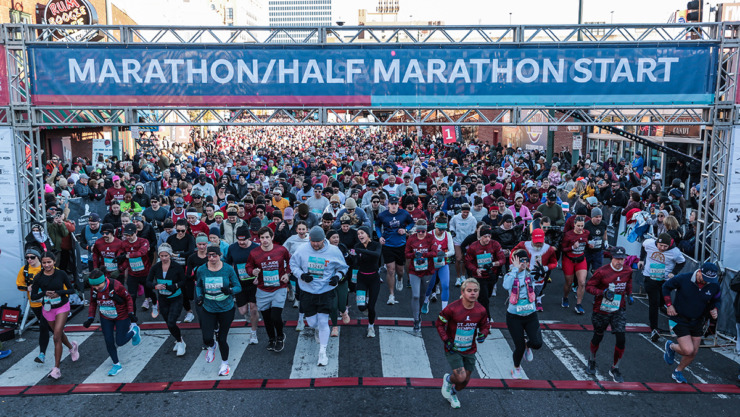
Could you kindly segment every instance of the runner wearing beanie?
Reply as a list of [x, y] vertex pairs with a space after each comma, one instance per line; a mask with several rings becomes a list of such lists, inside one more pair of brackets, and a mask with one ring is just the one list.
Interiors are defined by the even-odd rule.
[[246, 267], [247, 275], [256, 277], [256, 304], [263, 317], [266, 332], [269, 339], [267, 350], [281, 352], [284, 347], [285, 335], [283, 329], [282, 313], [287, 295], [288, 282], [291, 271], [289, 263], [291, 258], [289, 252], [282, 246], [273, 243], [274, 233], [269, 227], [262, 227], [258, 233], [261, 245], [250, 252]]
[[555, 248], [545, 242], [545, 233], [542, 229], [538, 228], [532, 231], [532, 240], [519, 242], [512, 251], [525, 250], [530, 260], [529, 265], [529, 270], [534, 280], [535, 295], [537, 295], [536, 308], [538, 312], [543, 311], [542, 300], [544, 296], [544, 290], [549, 282], [551, 282], [551, 271], [557, 267], [558, 261]]
[[433, 236], [427, 232], [427, 222], [423, 218], [416, 221], [414, 233], [408, 237], [405, 250], [405, 256], [409, 263], [409, 278], [412, 288], [411, 308], [414, 321], [414, 332], [419, 333], [421, 330], [421, 318], [420, 313], [422, 301], [421, 294], [426, 294], [427, 286], [435, 272], [434, 259], [438, 253], [438, 248], [435, 240]]
[[533, 359], [532, 350], [536, 350], [542, 347], [542, 339], [540, 331], [540, 326], [536, 309], [536, 295], [534, 285], [534, 280], [530, 271], [530, 261], [526, 250], [520, 249], [512, 253], [510, 270], [504, 277], [503, 288], [509, 291], [509, 296], [506, 317], [506, 324], [515, 345], [513, 356], [514, 368], [511, 373], [513, 379], [523, 379], [521, 362], [524, 357], [530, 363]]
[[240, 226], [236, 232], [236, 242], [229, 247], [226, 257], [225, 262], [233, 267], [241, 284], [242, 290], [235, 296], [238, 311], [242, 315], [247, 317], [251, 328], [251, 335], [249, 344], [258, 344], [257, 329], [259, 318], [259, 314], [256, 303], [256, 293], [257, 289], [254, 277], [247, 273], [246, 265], [250, 254], [259, 245], [249, 240], [249, 229], [245, 226]]
[[352, 280], [356, 280], [356, 301], [358, 309], [368, 316], [368, 323], [367, 337], [371, 338], [375, 337], [375, 333], [374, 324], [376, 316], [375, 306], [380, 292], [380, 276], [378, 270], [381, 260], [381, 244], [372, 240], [371, 228], [362, 225], [358, 230], [357, 236], [359, 241], [353, 249], [355, 253], [352, 269]]
[[[125, 258], [123, 266], [127, 280], [127, 288], [135, 306], [139, 285], [145, 285], [151, 263], [149, 255], [150, 248], [148, 240], [142, 238], [138, 238], [136, 232], [136, 227], [133, 223], [129, 223], [123, 229], [123, 238], [122, 249], [125, 254]], [[150, 299], [152, 304], [152, 317], [156, 318], [158, 315], [158, 308], [156, 304], [156, 296], [152, 289], [145, 287], [145, 294], [146, 298], [142, 304], [142, 310], [147, 310], [150, 305]]]
[[595, 271], [603, 266], [603, 252], [607, 245], [607, 223], [601, 220], [603, 219], [601, 208], [596, 207], [591, 210], [591, 215], [590, 219], [586, 220], [584, 228], [589, 232], [589, 239], [585, 251], [586, 260], [588, 267], [591, 271]]
[[[674, 329], [678, 342], [666, 341], [664, 359], [670, 366], [674, 363], [676, 353], [682, 355], [681, 360], [671, 377], [678, 383], [688, 383], [682, 372], [692, 362], [698, 353], [704, 331], [704, 325], [709, 316], [716, 321], [721, 298], [721, 290], [718, 282], [719, 270], [715, 263], [707, 262], [698, 269], [692, 273], [680, 274], [667, 280], [662, 286], [662, 294], [667, 307], [667, 314], [677, 323]], [[675, 289], [675, 298], [671, 300], [671, 293]]]
[[325, 366], [329, 363], [326, 351], [330, 335], [329, 320], [329, 313], [333, 304], [334, 290], [349, 269], [340, 250], [335, 246], [328, 244], [323, 229], [315, 226], [309, 232], [310, 243], [299, 247], [290, 260], [290, 267], [294, 274], [299, 277], [298, 283], [301, 290], [301, 310], [305, 315], [308, 326], [313, 328], [318, 335], [318, 340], [320, 345], [318, 361], [318, 366]]
[[647, 239], [642, 243], [641, 260], [637, 266], [642, 272], [649, 303], [649, 323], [651, 330], [651, 341], [658, 342], [661, 333], [666, 333], [669, 331], [658, 329], [659, 310], [661, 305], [662, 288], [666, 279], [672, 278], [681, 271], [686, 261], [685, 257], [675, 245], [669, 234], [663, 233], [656, 239]]
[[93, 245], [92, 252], [93, 268], [102, 270], [107, 278], [123, 281], [120, 276], [119, 264], [119, 260], [122, 261], [122, 256], [124, 253], [122, 248], [123, 242], [114, 236], [114, 227], [110, 223], [106, 223], [101, 226], [102, 238], [96, 240]]
[[100, 324], [107, 350], [113, 364], [107, 375], [116, 376], [123, 368], [119, 361], [117, 347], [125, 345], [131, 340], [133, 346], [137, 346], [141, 341], [140, 329], [136, 323], [135, 307], [131, 296], [124, 286], [119, 281], [106, 278], [100, 269], [93, 269], [88, 280], [91, 288], [91, 294], [87, 319], [82, 325], [88, 329], [95, 319], [96, 311], [100, 310]]
[[25, 252], [25, 260], [26, 264], [19, 270], [16, 281], [18, 290], [23, 291], [27, 296], [31, 310], [36, 318], [39, 325], [39, 354], [34, 360], [39, 363], [45, 363], [45, 355], [52, 331], [48, 321], [44, 318], [43, 311], [43, 303], [39, 301], [32, 301], [31, 291], [35, 276], [42, 270], [40, 259], [41, 255], [38, 249], [34, 247], [28, 247]]
[[183, 295], [182, 288], [185, 284], [185, 271], [183, 267], [172, 260], [173, 253], [170, 244], [164, 243], [158, 249], [158, 254], [159, 262], [155, 263], [151, 268], [146, 282], [147, 286], [157, 292], [159, 310], [163, 317], [171, 334], [176, 342], [174, 349], [177, 353], [177, 357], [185, 355], [186, 345], [181, 335], [181, 331], [177, 325], [177, 321], [182, 310], [183, 302]]
[[614, 247], [611, 251], [611, 260], [610, 264], [597, 269], [587, 284], [586, 291], [595, 296], [593, 306], [592, 321], [594, 332], [590, 345], [590, 357], [588, 361], [587, 373], [595, 376], [596, 368], [595, 357], [602, 339], [607, 328], [611, 325], [611, 330], [616, 338], [616, 343], [613, 358], [613, 363], [609, 372], [615, 382], [622, 383], [624, 379], [619, 368], [619, 364], [624, 353], [626, 344], [625, 329], [627, 320], [626, 315], [626, 305], [634, 302], [632, 295], [632, 270], [630, 266], [625, 264], [624, 260], [627, 255], [625, 249], [621, 247]]
[[[207, 248], [208, 261], [205, 266], [197, 269], [196, 293], [199, 310], [199, 319], [204, 343], [207, 348], [205, 357], [206, 363], [214, 362], [216, 347], [220, 351], [222, 362], [218, 374], [220, 376], [226, 376], [230, 375], [229, 356], [229, 349], [227, 338], [235, 314], [234, 299], [233, 295], [241, 291], [240, 283], [233, 268], [229, 265], [225, 265], [221, 260], [221, 253], [220, 248], [213, 246]], [[214, 332], [218, 328], [218, 339], [214, 342]]]
[[465, 252], [465, 268], [473, 273], [473, 277], [477, 280], [480, 291], [476, 298], [481, 305], [486, 309], [489, 319], [493, 320], [489, 304], [489, 299], [492, 294], [494, 281], [494, 277], [498, 277], [498, 272], [505, 262], [505, 254], [499, 243], [491, 238], [492, 234], [492, 230], [489, 226], [485, 225], [480, 228], [478, 240], [472, 243]]

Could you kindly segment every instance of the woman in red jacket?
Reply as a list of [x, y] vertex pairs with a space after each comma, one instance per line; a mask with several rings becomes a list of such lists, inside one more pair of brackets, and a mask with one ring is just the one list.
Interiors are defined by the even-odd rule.
[[584, 252], [589, 239], [589, 232], [584, 229], [585, 219], [581, 216], [577, 216], [574, 225], [574, 229], [565, 233], [561, 243], [561, 248], [563, 253], [562, 266], [563, 272], [565, 276], [563, 299], [561, 306], [565, 308], [569, 307], [568, 297], [575, 276], [577, 280], [577, 301], [575, 309], [576, 314], [582, 314], [586, 313], [581, 304], [585, 290], [585, 285], [587, 274], [587, 265]]
[[420, 320], [421, 300], [421, 294], [426, 292], [426, 288], [434, 274], [435, 269], [434, 264], [434, 259], [437, 255], [438, 249], [434, 238], [431, 234], [427, 233], [427, 222], [423, 218], [416, 221], [415, 229], [415, 233], [408, 237], [405, 248], [405, 258], [409, 260], [409, 277], [412, 288], [412, 311], [414, 319], [414, 332], [421, 332]]

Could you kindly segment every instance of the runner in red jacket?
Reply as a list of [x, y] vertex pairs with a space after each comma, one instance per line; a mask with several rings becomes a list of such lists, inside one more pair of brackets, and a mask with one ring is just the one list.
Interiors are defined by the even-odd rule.
[[135, 307], [139, 285], [144, 286], [146, 299], [142, 305], [142, 309], [147, 310], [152, 302], [154, 303], [153, 312], [153, 317], [158, 316], [158, 309], [156, 305], [156, 297], [152, 289], [146, 288], [145, 283], [148, 275], [151, 262], [149, 255], [150, 248], [148, 240], [142, 238], [138, 238], [136, 234], [136, 226], [132, 223], [125, 225], [123, 232], [124, 236], [122, 248], [126, 258], [124, 262], [121, 266], [124, 271], [127, 278], [127, 287]]
[[119, 269], [120, 265], [118, 261], [119, 257], [124, 254], [123, 249], [123, 242], [114, 236], [114, 228], [111, 224], [107, 223], [101, 227], [102, 237], [97, 240], [93, 245], [92, 254], [93, 268], [102, 270], [106, 277], [121, 281]]
[[489, 303], [489, 299], [494, 293], [495, 286], [498, 280], [499, 269], [505, 263], [505, 254], [499, 243], [491, 238], [492, 234], [492, 229], [488, 226], [484, 226], [480, 228], [479, 239], [471, 244], [465, 253], [465, 266], [471, 276], [478, 280], [480, 287], [480, 293], [478, 297], [479, 303], [485, 307], [488, 313], [488, 317], [491, 318]]
[[409, 269], [409, 278], [412, 289], [412, 297], [411, 302], [414, 321], [414, 332], [419, 333], [421, 330], [421, 319], [420, 321], [422, 299], [420, 294], [426, 294], [426, 289], [434, 274], [435, 269], [434, 264], [434, 259], [437, 255], [438, 249], [436, 242], [433, 236], [427, 232], [427, 222], [423, 219], [416, 220], [415, 233], [408, 237], [405, 248], [405, 257], [408, 261]]

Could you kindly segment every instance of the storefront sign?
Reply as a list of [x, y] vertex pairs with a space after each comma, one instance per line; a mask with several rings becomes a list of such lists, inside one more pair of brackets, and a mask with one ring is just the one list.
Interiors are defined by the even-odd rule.
[[[98, 18], [95, 8], [86, 0], [50, 0], [45, 9], [44, 18], [46, 23], [52, 25], [93, 25], [98, 23]], [[61, 39], [69, 36], [73, 36], [74, 30], [71, 28], [64, 31], [55, 31], [53, 35], [55, 39]]]
[[112, 157], [113, 153], [112, 139], [102, 138], [104, 139], [93, 139], [92, 152], [92, 161], [98, 161], [98, 156], [102, 155], [104, 160]]

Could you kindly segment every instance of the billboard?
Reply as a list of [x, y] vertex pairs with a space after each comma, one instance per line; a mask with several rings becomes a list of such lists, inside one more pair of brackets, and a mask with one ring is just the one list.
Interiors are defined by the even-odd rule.
[[35, 105], [83, 105], [282, 106], [486, 106], [531, 105], [586, 106], [624, 105], [705, 105], [713, 102], [716, 76], [717, 47], [710, 45], [660, 45], [580, 47], [546, 46], [532, 47], [509, 45], [386, 45], [378, 46], [336, 45], [207, 47], [146, 47], [138, 46], [46, 44], [28, 46], [31, 59], [32, 100]]

